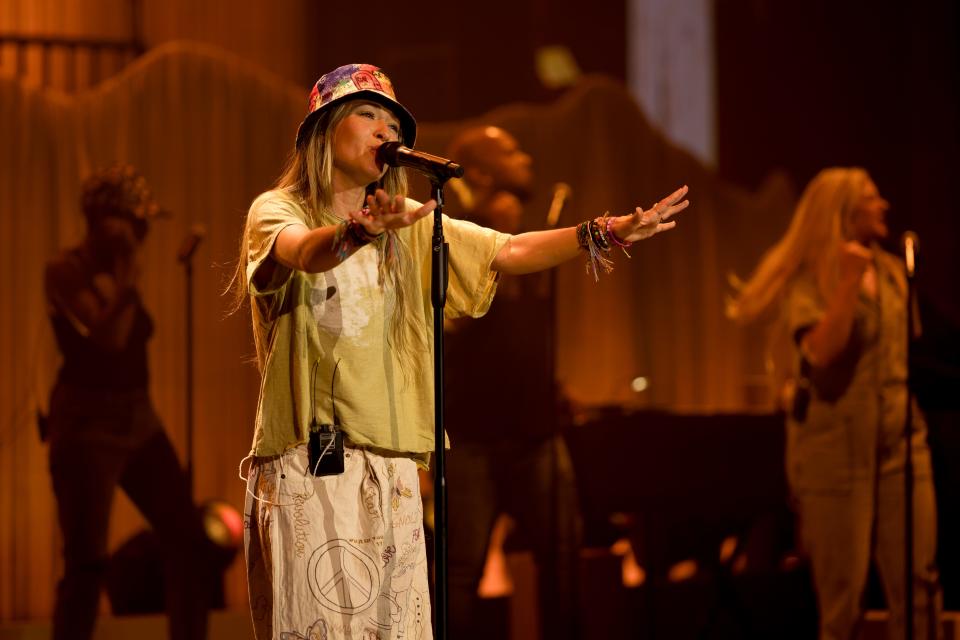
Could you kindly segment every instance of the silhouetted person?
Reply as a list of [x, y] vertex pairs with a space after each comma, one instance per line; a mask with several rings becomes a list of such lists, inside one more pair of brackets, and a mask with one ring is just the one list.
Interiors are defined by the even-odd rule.
[[45, 287], [53, 329], [63, 360], [51, 398], [48, 431], [50, 467], [64, 542], [64, 574], [57, 589], [52, 635], [55, 640], [91, 638], [108, 561], [107, 540], [109, 518], [115, 487], [122, 488], [152, 526], [163, 550], [167, 572], [165, 580], [171, 639], [205, 638], [209, 576], [201, 560], [204, 535], [185, 474], [153, 408], [148, 393], [147, 344], [154, 326], [142, 302], [137, 284], [140, 267], [140, 250], [157, 207], [144, 178], [131, 166], [116, 166], [93, 173], [83, 184], [82, 207], [88, 229], [82, 244], [63, 250], [46, 264]]
[[[484, 318], [459, 320], [448, 323], [446, 346], [446, 425], [452, 441], [448, 468], [450, 621], [452, 639], [483, 638], [482, 611], [479, 607], [477, 588], [483, 573], [491, 531], [498, 514], [509, 513], [536, 560], [542, 638], [578, 638], [577, 566], [581, 529], [572, 463], [559, 429], [560, 420], [553, 368], [553, 337], [554, 310], [550, 272], [518, 276], [501, 275], [498, 294]], [[456, 135], [447, 153], [466, 168], [461, 191], [464, 219], [508, 233], [518, 233], [532, 182], [531, 159], [508, 132], [494, 126], [469, 128]]]

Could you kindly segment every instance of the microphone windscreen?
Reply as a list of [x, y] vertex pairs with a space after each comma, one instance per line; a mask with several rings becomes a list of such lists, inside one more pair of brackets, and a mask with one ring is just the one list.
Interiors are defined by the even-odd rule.
[[204, 225], [198, 224], [194, 224], [191, 228], [188, 234], [182, 242], [177, 252], [177, 257], [178, 261], [183, 262], [189, 261], [193, 254], [206, 234], [206, 229]]
[[916, 254], [918, 250], [918, 237], [916, 233], [908, 230], [903, 234], [902, 238], [904, 249], [904, 258], [906, 265], [907, 273], [910, 277], [914, 274], [916, 265]]
[[393, 166], [399, 166], [398, 153], [402, 143], [395, 142], [385, 142], [380, 145], [377, 150], [377, 158], [381, 163]]

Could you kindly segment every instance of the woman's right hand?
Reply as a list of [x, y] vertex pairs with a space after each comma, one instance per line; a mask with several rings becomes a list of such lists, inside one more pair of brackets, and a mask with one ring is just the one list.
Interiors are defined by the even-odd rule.
[[841, 280], [850, 284], [859, 283], [865, 271], [872, 260], [872, 252], [857, 241], [849, 241], [841, 245], [838, 258], [838, 267]]
[[350, 212], [351, 219], [362, 225], [366, 232], [372, 236], [376, 236], [385, 231], [397, 229], [408, 226], [432, 212], [436, 207], [436, 200], [430, 199], [415, 211], [406, 211], [405, 197], [398, 195], [392, 198], [383, 189], [377, 189], [375, 194], [366, 196], [366, 211]]

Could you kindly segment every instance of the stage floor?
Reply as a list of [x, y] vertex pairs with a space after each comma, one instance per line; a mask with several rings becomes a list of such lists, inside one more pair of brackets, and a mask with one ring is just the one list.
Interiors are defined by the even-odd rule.
[[[115, 617], [100, 616], [93, 640], [167, 640], [167, 625], [165, 616], [160, 615]], [[248, 612], [211, 611], [209, 640], [254, 640]], [[50, 640], [50, 621], [29, 621], [31, 622], [0, 623], [0, 640]], [[862, 640], [887, 640], [886, 629], [887, 611], [871, 611], [867, 613]], [[960, 640], [960, 612], [945, 612], [943, 623], [943, 640]], [[512, 637], [504, 640], [536, 640], [535, 638], [518, 636], [518, 629], [514, 626]]]
[[[133, 638], [140, 640], [168, 640], [166, 616], [161, 615], [150, 615], [146, 616], [99, 617], [93, 640], [129, 640]], [[210, 615], [209, 640], [253, 640], [253, 635], [249, 612], [213, 611]], [[49, 640], [51, 631], [51, 621], [32, 621], [13, 623], [0, 623], [0, 640]]]

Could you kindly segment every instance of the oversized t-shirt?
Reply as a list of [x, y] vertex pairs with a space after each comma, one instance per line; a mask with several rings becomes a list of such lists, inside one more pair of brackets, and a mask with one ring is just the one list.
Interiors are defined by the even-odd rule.
[[[293, 223], [312, 226], [302, 204], [286, 190], [273, 190], [260, 195], [249, 208], [244, 239], [247, 258], [246, 282], [250, 296], [258, 363], [262, 375], [253, 442], [253, 455], [270, 457], [307, 440], [311, 424], [338, 424], [353, 444], [414, 455], [422, 463], [434, 449], [433, 314], [430, 293], [430, 264], [433, 217], [428, 216], [396, 233], [407, 260], [403, 291], [406, 314], [402, 324], [414, 361], [401, 362], [390, 337], [396, 297], [387, 285], [378, 284], [377, 245], [366, 245], [330, 271], [310, 274], [276, 265], [271, 282], [258, 288], [253, 277], [267, 258], [280, 231]], [[444, 236], [449, 245], [449, 272], [445, 317], [480, 316], [488, 309], [496, 289], [497, 275], [489, 266], [510, 236], [468, 222], [444, 218]], [[323, 224], [336, 223], [331, 213], [320, 216]], [[407, 199], [407, 210], [417, 209], [420, 203]]]

